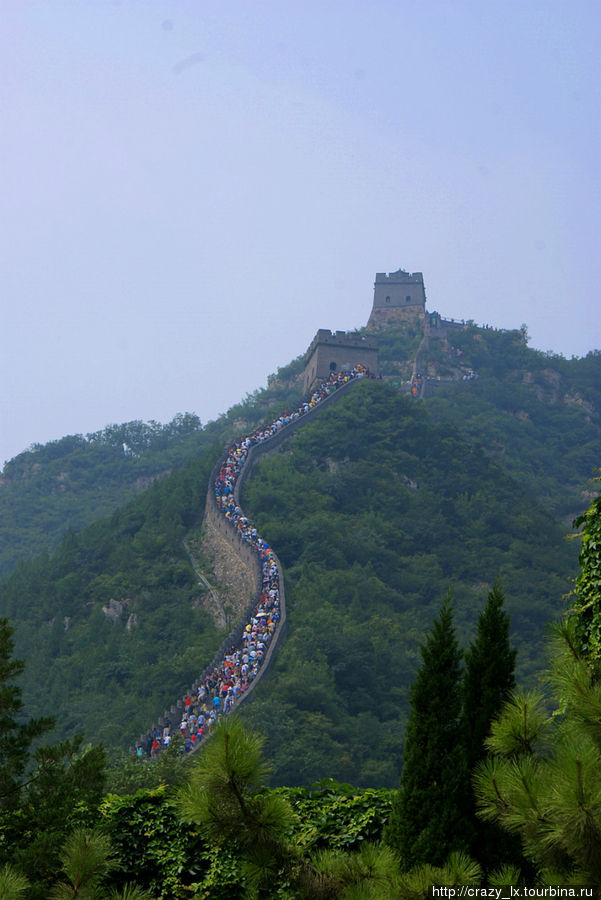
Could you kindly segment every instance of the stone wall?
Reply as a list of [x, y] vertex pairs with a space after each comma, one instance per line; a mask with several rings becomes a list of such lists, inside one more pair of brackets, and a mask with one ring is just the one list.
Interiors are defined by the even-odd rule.
[[409, 305], [405, 307], [389, 307], [373, 308], [366, 327], [367, 331], [376, 331], [391, 327], [395, 327], [409, 322], [418, 320], [423, 322], [426, 313], [422, 307], [415, 305]]
[[[222, 463], [221, 458], [211, 473], [206, 494], [204, 527], [220, 535], [234, 550], [256, 587], [255, 594], [249, 601], [237, 624], [224, 640], [209, 664], [187, 692], [153, 724], [148, 732], [140, 736], [138, 744], [143, 745], [150, 739], [157, 728], [168, 724], [177, 728], [185, 705], [184, 699], [187, 694], [196, 694], [197, 689], [227, 653], [232, 645], [241, 642], [242, 634], [257, 602], [262, 588], [261, 564], [257, 553], [246, 541], [241, 539], [236, 529], [222, 513], [215, 499], [214, 484]], [[250, 448], [248, 456], [236, 482], [234, 496], [238, 504], [243, 481], [248, 477], [259, 460], [277, 451], [280, 445], [291, 436], [303, 425], [311, 421], [322, 410], [338, 402], [356, 384], [360, 383], [363, 379], [352, 379], [328, 396], [310, 412], [285, 426], [271, 438]], [[258, 674], [245, 693], [236, 701], [235, 708], [252, 697], [254, 689], [268, 669], [278, 645], [286, 630], [286, 604], [283, 572], [280, 561], [274, 551], [278, 569], [280, 610], [280, 620]]]
[[251, 474], [254, 468], [261, 459], [273, 454], [277, 451], [281, 444], [297, 431], [301, 427], [313, 420], [325, 408], [329, 408], [341, 400], [353, 386], [362, 382], [362, 378], [354, 378], [347, 382], [325, 398], [321, 403], [305, 415], [286, 425], [270, 439], [260, 444], [254, 445], [250, 450], [244, 467], [237, 480], [234, 492], [234, 497], [239, 506], [240, 493], [244, 482]]

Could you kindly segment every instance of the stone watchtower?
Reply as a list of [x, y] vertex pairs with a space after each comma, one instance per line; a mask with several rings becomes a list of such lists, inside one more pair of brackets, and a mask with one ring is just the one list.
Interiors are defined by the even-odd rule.
[[387, 275], [383, 273], [377, 273], [374, 288], [374, 297], [373, 306], [367, 326], [367, 330], [375, 330], [400, 324], [412, 319], [424, 319], [426, 298], [422, 272], [410, 273], [400, 269]]
[[355, 334], [348, 334], [343, 331], [332, 332], [325, 329], [319, 329], [307, 351], [305, 367], [303, 378], [303, 389], [305, 393], [316, 383], [322, 381], [332, 373], [351, 369], [358, 365], [364, 365], [373, 375], [378, 373], [378, 339], [371, 337], [365, 337]]

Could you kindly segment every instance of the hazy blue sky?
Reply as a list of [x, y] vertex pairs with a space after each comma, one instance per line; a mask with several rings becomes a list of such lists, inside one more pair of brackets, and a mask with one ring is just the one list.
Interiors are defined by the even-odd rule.
[[601, 6], [597, 0], [517, 0], [501, 3], [453, 0], [343, 0], [155, 0], [3, 1], [1, 26], [2, 324], [0, 402], [0, 464], [29, 445], [131, 419], [170, 420], [177, 411], [193, 411], [206, 421], [266, 382], [267, 375], [305, 351], [317, 328], [351, 329], [367, 323], [376, 272], [403, 269], [424, 272], [429, 309], [506, 328], [528, 324], [532, 347], [580, 356], [600, 346], [600, 86]]

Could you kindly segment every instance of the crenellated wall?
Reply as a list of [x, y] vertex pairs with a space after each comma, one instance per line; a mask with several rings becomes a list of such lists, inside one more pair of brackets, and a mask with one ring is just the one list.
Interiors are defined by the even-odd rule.
[[[241, 538], [236, 528], [224, 515], [216, 501], [214, 485], [222, 464], [221, 458], [211, 473], [208, 486], [205, 505], [204, 525], [206, 529], [216, 531], [229, 543], [248, 572], [256, 588], [237, 624], [224, 640], [211, 661], [187, 693], [192, 695], [228, 652], [233, 644], [239, 644], [246, 625], [258, 601], [262, 588], [262, 575], [258, 553], [251, 545]], [[238, 476], [234, 490], [234, 497], [238, 506], [242, 485], [251, 474], [258, 461], [277, 451], [280, 445], [306, 423], [312, 421], [320, 411], [333, 405], [346, 395], [353, 385], [360, 383], [361, 378], [352, 378], [326, 397], [310, 411], [284, 426], [270, 438], [251, 447], [245, 462]], [[274, 551], [278, 572], [280, 611], [280, 620], [258, 673], [246, 691], [235, 703], [236, 709], [252, 695], [256, 686], [267, 670], [286, 627], [286, 604], [283, 572], [280, 561]], [[184, 707], [185, 693], [146, 733], [140, 736], [137, 744], [143, 746], [151, 739], [158, 726], [163, 727], [167, 725], [175, 726], [180, 718]]]

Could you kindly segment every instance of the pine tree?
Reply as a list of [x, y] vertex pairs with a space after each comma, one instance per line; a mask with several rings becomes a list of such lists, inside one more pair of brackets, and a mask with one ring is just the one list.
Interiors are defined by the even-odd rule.
[[410, 693], [411, 708], [406, 732], [404, 762], [399, 789], [385, 834], [386, 842], [400, 851], [404, 870], [422, 864], [441, 865], [452, 850], [467, 850], [470, 840], [469, 803], [469, 778], [461, 727], [461, 652], [458, 646], [453, 625], [451, 599], [448, 595], [421, 650], [422, 664]]
[[[466, 664], [463, 686], [463, 723], [462, 728], [468, 768], [471, 774], [477, 765], [486, 755], [485, 741], [490, 732], [492, 722], [496, 718], [515, 687], [514, 673], [516, 650], [511, 648], [509, 639], [510, 619], [503, 609], [504, 595], [496, 582], [488, 596], [488, 600], [478, 620], [476, 637], [466, 654]], [[497, 868], [501, 862], [514, 862], [521, 865], [520, 843], [494, 824], [476, 822], [475, 798], [472, 792], [471, 804], [474, 832], [472, 855], [488, 870]]]
[[15, 643], [12, 638], [13, 630], [6, 619], [0, 619], [0, 809], [14, 808], [19, 800], [19, 790], [28, 762], [32, 742], [51, 728], [55, 722], [50, 718], [41, 718], [24, 723], [19, 721], [22, 708], [21, 691], [14, 680], [23, 673], [24, 665], [23, 661], [11, 659]]
[[549, 681], [555, 689], [554, 701], [561, 706], [561, 715], [548, 717], [548, 699], [538, 691], [514, 695], [494, 724], [487, 744], [493, 755], [477, 767], [475, 783], [480, 815], [486, 820], [496, 822], [509, 832], [520, 837], [525, 855], [544, 883], [595, 885], [601, 883], [601, 687], [594, 677], [586, 659], [580, 655], [573, 622], [562, 625], [554, 649]]
[[269, 767], [264, 761], [262, 751], [264, 739], [258, 735], [247, 731], [236, 717], [227, 717], [216, 725], [209, 740], [201, 750], [188, 782], [179, 791], [180, 814], [184, 820], [198, 824], [204, 837], [211, 843], [225, 845], [241, 857], [248, 895], [253, 896], [260, 890], [266, 890], [265, 896], [273, 896], [274, 887], [284, 882], [294, 885], [297, 897], [318, 900], [332, 897], [332, 879], [301, 858], [297, 847], [289, 839], [294, 816], [292, 808], [284, 798], [274, 792], [265, 791], [265, 782]]
[[526, 857], [531, 860], [543, 883], [575, 884], [598, 887], [601, 882], [601, 647], [601, 590], [599, 538], [601, 534], [601, 498], [597, 498], [580, 522], [584, 527], [581, 569], [571, 616], [557, 629], [547, 681], [553, 689], [554, 716], [548, 717], [548, 699], [539, 692], [514, 695], [492, 727], [487, 747], [493, 754], [477, 768], [475, 783], [480, 815], [521, 838]]

